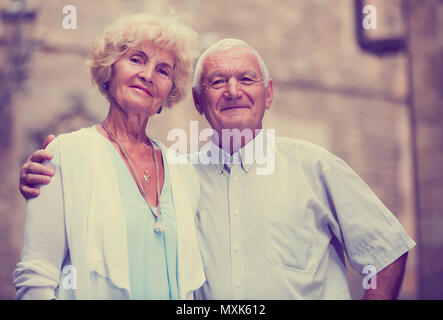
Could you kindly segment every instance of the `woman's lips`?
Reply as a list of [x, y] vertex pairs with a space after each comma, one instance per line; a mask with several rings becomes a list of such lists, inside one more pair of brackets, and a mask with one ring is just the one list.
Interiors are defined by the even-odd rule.
[[139, 86], [131, 86], [131, 88], [137, 89], [147, 94], [152, 97], [152, 95], [150, 91], [146, 88]]

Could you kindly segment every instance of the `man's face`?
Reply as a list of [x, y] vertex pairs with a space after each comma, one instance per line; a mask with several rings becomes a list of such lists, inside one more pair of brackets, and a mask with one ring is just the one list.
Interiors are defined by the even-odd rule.
[[204, 114], [212, 128], [216, 130], [220, 134], [222, 129], [235, 129], [243, 130], [247, 128], [254, 130], [262, 128], [262, 120], [265, 110], [270, 108], [273, 96], [273, 90], [272, 81], [270, 80], [267, 89], [265, 86], [257, 57], [246, 47], [238, 46], [227, 50], [210, 54], [204, 61], [201, 80], [202, 89], [199, 95], [194, 87], [193, 92], [195, 105], [200, 114]]

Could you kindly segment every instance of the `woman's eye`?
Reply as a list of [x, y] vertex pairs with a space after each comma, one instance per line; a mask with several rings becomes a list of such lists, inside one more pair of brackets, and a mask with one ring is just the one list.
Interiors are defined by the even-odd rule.
[[134, 56], [135, 57], [131, 57], [130, 60], [131, 62], [138, 63], [142, 63], [143, 61], [140, 57]]
[[159, 69], [159, 71], [162, 75], [169, 76], [169, 71], [165, 69]]

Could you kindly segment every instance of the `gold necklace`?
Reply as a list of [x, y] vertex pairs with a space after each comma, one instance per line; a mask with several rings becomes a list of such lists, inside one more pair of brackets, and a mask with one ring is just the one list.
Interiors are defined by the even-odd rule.
[[[137, 160], [129, 156], [129, 153], [128, 156], [133, 160], [134, 160], [137, 165], [143, 170], [144, 170], [144, 174], [143, 176], [144, 180], [148, 183], [150, 183], [151, 179], [151, 178], [147, 169], [140, 165]], [[153, 148], [152, 152], [153, 154], [153, 158], [155, 157], [154, 150]], [[147, 148], [149, 149], [150, 148], [146, 145], [148, 144], [143, 143], [146, 147]]]
[[154, 212], [148, 201], [148, 197], [140, 182], [137, 174], [133, 166], [129, 156], [126, 150], [113, 134], [105, 122], [101, 123], [102, 128], [106, 131], [109, 136], [118, 146], [122, 154], [127, 161], [129, 165], [130, 169], [132, 173], [135, 178], [137, 186], [143, 197], [148, 205], [148, 206], [156, 221], [154, 228], [155, 233], [161, 233], [165, 231], [165, 225], [161, 219], [160, 199], [159, 174], [159, 170], [157, 160], [155, 156], [155, 144], [148, 138], [151, 143], [153, 147], [153, 159], [155, 164], [157, 177], [157, 195], [158, 201], [157, 212]]

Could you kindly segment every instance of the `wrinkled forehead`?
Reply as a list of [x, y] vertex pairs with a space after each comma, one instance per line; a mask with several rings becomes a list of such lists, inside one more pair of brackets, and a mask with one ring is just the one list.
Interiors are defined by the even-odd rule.
[[129, 48], [128, 53], [132, 53], [141, 52], [148, 56], [157, 57], [160, 59], [172, 61], [174, 63], [176, 59], [176, 55], [174, 51], [170, 48], [166, 47], [167, 46], [161, 44], [157, 44], [149, 40], [144, 41], [136, 44]]
[[212, 76], [215, 74], [219, 74], [227, 76], [241, 74], [255, 74], [260, 77], [262, 77], [259, 63], [257, 57], [246, 47], [238, 46], [226, 50], [214, 52], [208, 55], [205, 59], [203, 65], [203, 70], [202, 74], [204, 79]]

